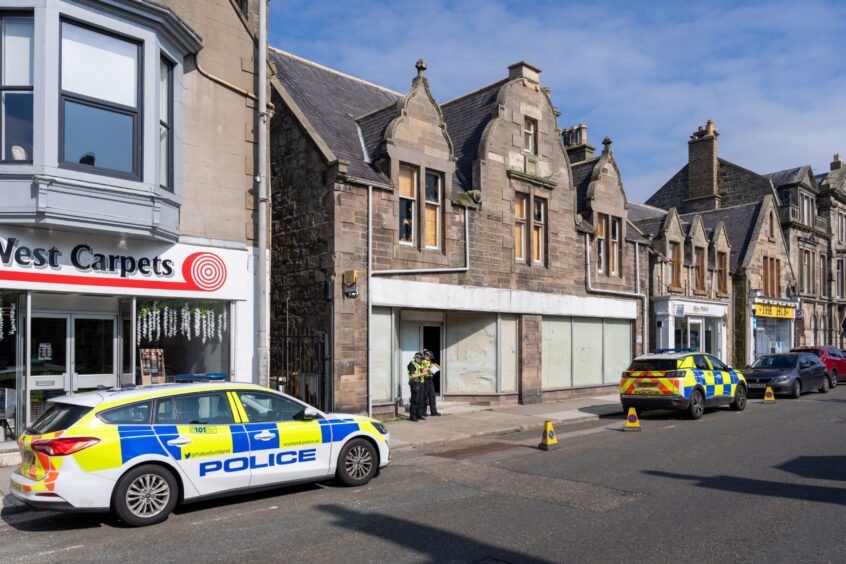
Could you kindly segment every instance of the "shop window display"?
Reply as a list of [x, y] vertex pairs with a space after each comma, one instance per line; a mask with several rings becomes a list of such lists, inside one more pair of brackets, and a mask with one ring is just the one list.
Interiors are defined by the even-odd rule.
[[[135, 343], [137, 350], [162, 349], [164, 357], [164, 373], [167, 381], [172, 381], [180, 376], [195, 375], [223, 374], [228, 377], [230, 373], [230, 325], [229, 302], [208, 302], [176, 300], [139, 300], [137, 307]], [[141, 383], [140, 362], [139, 353], [136, 357], [136, 383]]]

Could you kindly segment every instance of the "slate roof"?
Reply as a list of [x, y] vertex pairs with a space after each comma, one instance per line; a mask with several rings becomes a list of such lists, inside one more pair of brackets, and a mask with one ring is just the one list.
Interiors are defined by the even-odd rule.
[[399, 113], [399, 110], [396, 103], [392, 103], [381, 109], [360, 118], [357, 121], [361, 129], [362, 135], [371, 163], [384, 156], [384, 145], [382, 142], [386, 128]]
[[829, 172], [824, 172], [826, 173], [821, 173], [814, 176], [815, 179], [818, 185], [822, 185], [824, 181], [825, 181], [829, 174]]
[[268, 51], [269, 58], [276, 67], [278, 79], [319, 135], [338, 158], [349, 162], [349, 174], [364, 180], [383, 183], [388, 180], [366, 162], [355, 119], [395, 103], [402, 95], [387, 89], [352, 77], [273, 48]]
[[681, 207], [681, 204], [687, 199], [688, 189], [688, 165], [686, 164], [668, 181], [645, 202], [648, 205], [664, 209], [668, 209], [672, 207]]
[[771, 180], [773, 184], [776, 188], [787, 185], [798, 183], [802, 181], [808, 168], [807, 166], [801, 166], [762, 175]]
[[758, 202], [714, 210], [681, 215], [682, 220], [692, 221], [696, 214], [700, 216], [706, 229], [713, 231], [721, 221], [725, 226], [728, 239], [731, 246], [730, 263], [730, 268], [735, 269], [743, 260], [750, 244], [754, 230], [758, 222], [758, 218], [763, 202]]
[[493, 116], [500, 88], [506, 83], [508, 79], [504, 79], [497, 82], [443, 104], [441, 108], [448, 133], [452, 141], [457, 161], [456, 166], [456, 177], [454, 186], [469, 190], [473, 189], [473, 162], [478, 158], [479, 146], [482, 134], [487, 125]]
[[635, 222], [650, 219], [663, 218], [668, 213], [665, 210], [637, 202], [628, 201], [628, 220]]
[[596, 157], [591, 159], [573, 164], [571, 167], [573, 176], [573, 184], [576, 190], [577, 200], [577, 211], [581, 212], [586, 209], [587, 205], [586, 199], [587, 193], [595, 167], [601, 157]]
[[635, 220], [634, 222], [637, 227], [644, 233], [652, 235], [654, 237], [658, 236], [664, 224], [665, 217], [664, 217], [641, 220]]

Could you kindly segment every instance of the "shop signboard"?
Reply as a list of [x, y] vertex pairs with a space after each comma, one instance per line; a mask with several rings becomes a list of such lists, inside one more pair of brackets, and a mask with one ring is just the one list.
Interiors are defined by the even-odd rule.
[[247, 299], [250, 286], [249, 250], [183, 244], [169, 244], [145, 240], [125, 239], [73, 232], [5, 227], [0, 230], [0, 287], [9, 289], [96, 293], [118, 295], [161, 296], [214, 299]]
[[764, 317], [788, 319], [793, 319], [795, 315], [795, 308], [772, 304], [767, 304], [759, 303], [755, 305], [755, 315], [758, 317]]

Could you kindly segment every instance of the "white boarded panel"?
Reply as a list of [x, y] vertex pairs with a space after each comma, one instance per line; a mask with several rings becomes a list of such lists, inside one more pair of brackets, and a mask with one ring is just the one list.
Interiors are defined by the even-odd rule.
[[575, 318], [573, 322], [573, 386], [601, 385], [603, 377], [602, 365], [603, 351], [603, 323], [601, 319], [593, 319]]
[[519, 334], [517, 316], [512, 314], [502, 314], [500, 320], [500, 387], [502, 392], [516, 392], [518, 388], [518, 375], [519, 369], [518, 365], [519, 353], [518, 355]]
[[571, 318], [565, 317], [544, 316], [542, 320], [542, 389], [552, 389], [563, 388], [572, 386], [571, 362], [572, 354], [572, 335]]
[[604, 351], [604, 361], [605, 383], [619, 382], [623, 371], [631, 364], [632, 350], [632, 322], [621, 320], [605, 320], [603, 345]]
[[445, 367], [446, 392], [451, 394], [466, 393], [492, 393], [496, 391], [496, 314], [468, 312], [449, 312], [447, 318], [447, 363]]
[[371, 386], [372, 402], [377, 403], [384, 403], [391, 402], [393, 397], [391, 371], [392, 367], [392, 348], [393, 350], [391, 319], [391, 308], [374, 307], [372, 311], [371, 326]]

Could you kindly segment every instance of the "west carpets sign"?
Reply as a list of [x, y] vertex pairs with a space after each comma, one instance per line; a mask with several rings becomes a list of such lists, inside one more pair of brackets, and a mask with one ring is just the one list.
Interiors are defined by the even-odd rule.
[[[120, 278], [125, 278], [129, 275], [138, 272], [145, 275], [172, 276], [174, 271], [172, 260], [164, 259], [158, 256], [150, 257], [140, 257], [111, 254], [104, 254], [96, 252], [87, 244], [79, 244], [72, 248], [69, 259], [72, 265], [79, 270], [84, 271], [119, 273]], [[7, 266], [14, 263], [22, 267], [48, 267], [57, 269], [61, 266], [59, 262], [62, 252], [55, 246], [49, 248], [39, 247], [32, 247], [21, 244], [17, 238], [11, 237], [4, 241], [0, 240], [0, 261]]]

